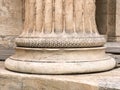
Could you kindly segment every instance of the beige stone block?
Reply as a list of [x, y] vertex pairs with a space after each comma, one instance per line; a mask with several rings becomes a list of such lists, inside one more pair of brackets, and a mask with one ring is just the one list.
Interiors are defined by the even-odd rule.
[[119, 15], [120, 15], [120, 4], [119, 6], [120, 2], [119, 0], [116, 0], [116, 14]]
[[0, 62], [0, 90], [119, 90], [120, 88], [120, 70], [119, 68], [111, 71], [98, 73], [90, 74], [85, 74], [67, 75], [39, 75], [27, 74], [12, 72], [4, 69], [3, 62]]
[[0, 90], [22, 90], [22, 86], [21, 88], [22, 84], [20, 81], [20, 80], [12, 78], [8, 78], [8, 77], [1, 76], [0, 79]]
[[0, 35], [4, 36], [7, 35], [19, 35], [22, 29], [22, 0], [0, 0]]
[[23, 14], [22, 8], [23, 10], [22, 6], [23, 8], [22, 0], [0, 0], [0, 59], [3, 59], [1, 60], [5, 59], [13, 53], [13, 49], [11, 49], [15, 47], [15, 45], [14, 41], [16, 37], [20, 34], [23, 28], [22, 29], [23, 25], [23, 18], [22, 20], [23, 15], [22, 12]]
[[120, 41], [120, 36], [117, 36], [116, 39], [117, 43], [118, 42]]
[[[120, 7], [119, 3], [120, 5], [120, 0], [117, 0], [116, 3], [117, 4], [116, 7], [116, 36], [119, 37], [120, 37]], [[116, 39], [119, 41], [120, 41], [118, 38]]]

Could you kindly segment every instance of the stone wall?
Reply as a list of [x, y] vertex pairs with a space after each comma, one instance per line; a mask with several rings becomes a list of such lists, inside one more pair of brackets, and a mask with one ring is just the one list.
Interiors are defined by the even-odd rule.
[[0, 0], [0, 59], [3, 59], [7, 57], [13, 53], [13, 49], [11, 49], [15, 47], [15, 45], [14, 41], [15, 37], [16, 37], [21, 33], [22, 29], [22, 24], [23, 26], [22, 19], [22, 0]]

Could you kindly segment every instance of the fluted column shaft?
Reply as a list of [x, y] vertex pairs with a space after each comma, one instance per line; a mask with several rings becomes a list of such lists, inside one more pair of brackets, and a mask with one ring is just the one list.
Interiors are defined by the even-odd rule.
[[[41, 45], [36, 46], [35, 44], [42, 44], [52, 43], [50, 46], [50, 44], [44, 47], [71, 47], [71, 45], [70, 44], [74, 45], [72, 47], [86, 47], [97, 46], [101, 46], [104, 44], [105, 40], [102, 36], [100, 36], [97, 30], [95, 19], [95, 0], [26, 0], [25, 3], [25, 12], [26, 10], [25, 17], [25, 24], [23, 32], [17, 40], [16, 42], [18, 46], [38, 47], [42, 47], [45, 45], [41, 46]], [[34, 43], [32, 46], [31, 43], [32, 42]], [[57, 46], [56, 44], [61, 44]], [[29, 41], [27, 40], [29, 37]], [[34, 41], [33, 39], [34, 37]]]

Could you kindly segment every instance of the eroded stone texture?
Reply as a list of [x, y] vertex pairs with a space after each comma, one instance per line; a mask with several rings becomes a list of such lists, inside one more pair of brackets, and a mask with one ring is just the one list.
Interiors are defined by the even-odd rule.
[[[105, 42], [105, 40], [103, 36], [100, 36], [97, 30], [95, 19], [95, 11], [96, 9], [95, 4], [95, 0], [90, 0], [82, 1], [84, 0], [77, 1], [69, 0], [62, 1], [57, 0], [54, 2], [51, 0], [42, 1], [40, 0], [33, 0], [31, 1], [29, 0], [25, 2], [26, 8], [25, 6], [26, 11], [25, 14], [25, 26], [23, 32], [20, 36], [16, 41], [17, 46], [19, 46], [24, 47], [22, 46], [31, 47], [39, 47], [37, 48], [46, 47], [56, 47], [60, 48], [71, 47], [86, 47], [103, 46], [103, 45]], [[77, 4], [79, 3], [80, 5]]]
[[0, 41], [0, 60], [4, 60], [10, 56], [14, 53], [14, 49], [13, 49], [16, 45], [15, 46], [15, 41], [14, 41], [16, 36], [1, 36]]
[[[112, 42], [108, 42], [106, 45], [107, 47], [106, 52], [111, 53], [112, 53], [117, 60], [118, 64], [120, 60], [119, 58], [120, 48], [120, 42], [119, 44], [120, 38], [119, 39], [120, 35], [120, 29], [119, 31], [120, 25], [120, 18], [119, 20], [120, 16], [120, 5], [119, 7], [120, 1], [118, 0], [108, 0], [109, 2], [108, 1], [109, 6], [108, 13], [109, 14], [108, 17], [108, 21], [109, 25], [107, 26], [109, 26], [108, 28], [109, 30], [108, 31], [109, 35], [108, 33], [109, 41], [113, 41]], [[114, 24], [114, 28], [113, 26]]]
[[22, 10], [21, 12], [22, 8], [22, 0], [0, 0], [0, 32], [1, 30], [0, 35], [19, 35], [22, 29], [22, 12], [21, 14]]
[[[97, 72], [109, 70], [115, 67], [116, 63], [114, 59], [110, 57], [105, 54], [105, 48], [102, 46], [104, 45], [106, 41], [104, 37], [105, 36], [100, 35], [98, 32], [95, 19], [95, 12], [96, 8], [95, 4], [95, 0], [41, 0], [25, 0], [25, 24], [24, 29], [22, 33], [16, 40], [17, 47], [16, 49], [16, 53], [12, 56], [6, 60], [5, 64], [6, 68], [11, 70], [16, 71], [27, 73], [46, 74], [63, 74], [80, 73], [84, 73]], [[40, 22], [38, 21], [41, 20]]]
[[2, 46], [9, 48], [9, 47], [13, 47], [15, 46], [13, 40], [14, 42], [14, 38], [18, 35], [19, 35], [22, 30], [22, 26], [23, 28], [22, 23], [23, 23], [22, 20], [22, 0], [0, 0], [0, 39], [1, 39], [0, 41], [0, 45], [4, 45]]
[[107, 34], [107, 0], [96, 0], [96, 9], [97, 7], [96, 14], [96, 23], [97, 21], [98, 30], [100, 33], [101, 34], [105, 34], [103, 35]]
[[[0, 59], [6, 59], [6, 57], [7, 57], [12, 54], [10, 52], [14, 53], [13, 52], [13, 48], [15, 47], [15, 39], [21, 32], [23, 27], [22, 24], [23, 24], [22, 19], [23, 15], [22, 17], [22, 0], [0, 0]], [[7, 51], [8, 49], [8, 53]]]
[[107, 11], [108, 15], [107, 13], [107, 31], [108, 41], [116, 41], [116, 19], [117, 21], [116, 16], [116, 0], [108, 0], [107, 7], [108, 8]]
[[97, 9], [96, 14], [96, 18], [98, 29], [101, 35], [102, 34], [107, 35], [108, 39], [107, 37], [108, 41], [115, 41], [116, 39], [116, 0], [96, 0]]
[[120, 1], [118, 0], [116, 0], [116, 41], [120, 41], [120, 18], [119, 20], [120, 16]]
[[4, 69], [4, 67], [3, 62], [0, 62], [0, 89], [3, 90], [120, 90], [120, 68], [116, 69], [111, 71], [98, 73], [92, 74], [87, 74], [81, 75], [83, 74], [71, 75], [41, 75], [25, 74], [13, 72]]

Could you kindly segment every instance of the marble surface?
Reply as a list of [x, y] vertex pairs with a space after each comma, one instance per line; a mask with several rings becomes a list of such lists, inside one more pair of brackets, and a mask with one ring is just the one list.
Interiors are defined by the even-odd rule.
[[86, 74], [82, 74], [64, 75], [43, 75], [29, 74], [25, 74], [21, 73], [13, 72], [6, 70], [4, 66], [4, 62], [0, 61], [0, 90], [120, 90], [120, 68], [117, 68], [113, 70], [105, 72], [97, 73]]
[[106, 52], [110, 53], [119, 54], [120, 52], [120, 42], [107, 42], [105, 46], [106, 48]]
[[46, 74], [63, 74], [80, 73], [86, 73], [97, 72], [110, 70], [116, 67], [116, 61], [111, 57], [105, 54], [105, 49], [104, 47], [90, 48], [63, 48], [59, 49], [55, 48], [56, 49], [46, 48], [22, 48], [18, 47], [20, 48], [16, 48], [16, 53], [12, 56], [8, 58], [5, 62], [5, 67], [10, 70], [21, 72], [29, 73]]

